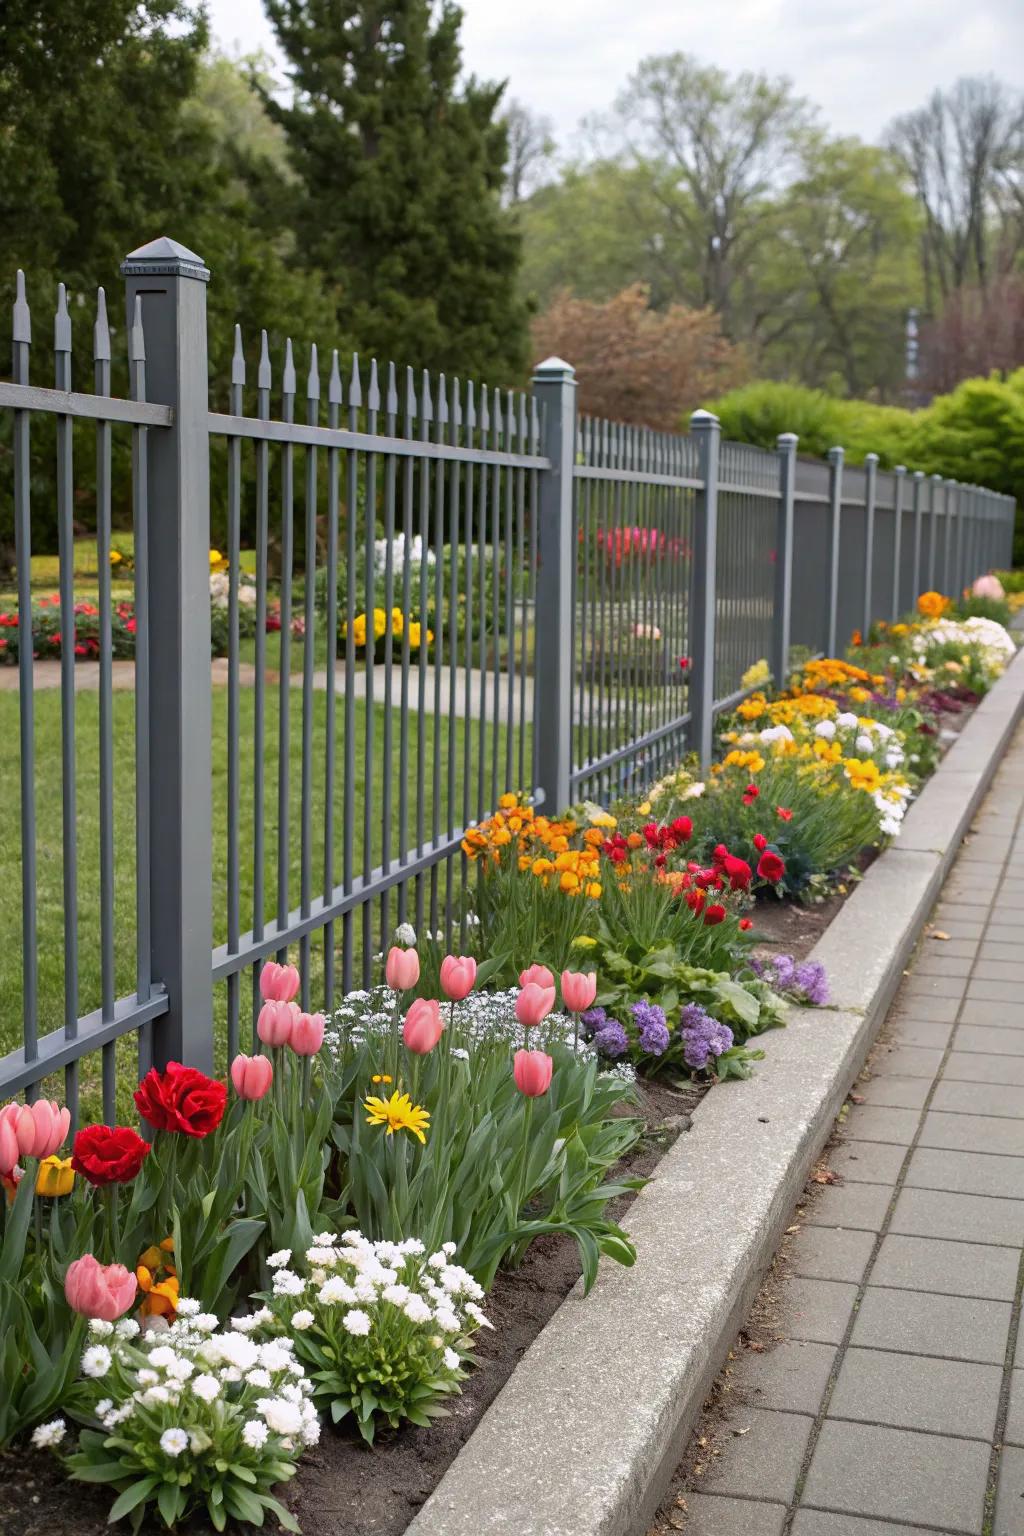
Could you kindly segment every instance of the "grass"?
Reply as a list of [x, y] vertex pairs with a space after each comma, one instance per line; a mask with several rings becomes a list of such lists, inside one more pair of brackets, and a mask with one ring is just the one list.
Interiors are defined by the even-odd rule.
[[[63, 1023], [65, 973], [59, 693], [40, 691], [35, 696], [38, 887], [39, 1030], [42, 1035]], [[84, 691], [76, 696], [76, 720], [79, 988], [76, 1012], [83, 1015], [100, 1004], [98, 695]], [[0, 694], [0, 770], [9, 789], [0, 802], [0, 875], [7, 898], [0, 906], [0, 989], [11, 1002], [0, 1026], [0, 1054], [21, 1045], [20, 999], [23, 979], [20, 886], [19, 732], [17, 694]], [[121, 691], [114, 696], [115, 793], [114, 798], [115, 878], [114, 920], [116, 995], [131, 993], [135, 987], [134, 695]], [[451, 787], [452, 826], [462, 830], [466, 727], [459, 719], [424, 720], [421, 744], [415, 716], [409, 722], [409, 841], [416, 844], [416, 758], [421, 745], [424, 765], [422, 813], [427, 839], [431, 838], [436, 804], [439, 828], [446, 832]], [[368, 829], [372, 866], [381, 863], [384, 790], [389, 785], [391, 798], [391, 855], [398, 854], [399, 714], [393, 711], [391, 761], [383, 763], [384, 707], [373, 708], [374, 768], [367, 774], [364, 759], [368, 711], [355, 710], [352, 859], [356, 875], [361, 871]], [[227, 937], [227, 689], [213, 688], [212, 816], [213, 914], [214, 944]], [[242, 930], [252, 923], [254, 796], [253, 689], [241, 690], [240, 796], [238, 801]], [[264, 866], [265, 914], [272, 918], [277, 896], [279, 694], [267, 688], [263, 799], [266, 843]], [[289, 907], [299, 906], [300, 869], [302, 690], [289, 691]], [[314, 695], [311, 799], [313, 895], [322, 888], [324, 856], [326, 694]], [[345, 831], [344, 710], [339, 699], [336, 720], [336, 770], [333, 796], [335, 880], [341, 879]], [[117, 1049], [118, 1114], [128, 1114], [136, 1069], [134, 1037], [127, 1037]], [[82, 1118], [100, 1113], [99, 1057], [83, 1058], [81, 1077]], [[225, 985], [214, 988], [220, 1066], [225, 1054], [227, 1005]], [[479, 731], [470, 721], [470, 801], [475, 816]], [[321, 1001], [322, 944], [313, 945], [313, 1007]], [[242, 988], [241, 1041], [248, 1037], [251, 993], [247, 981]], [[499, 788], [505, 788], [506, 731], [498, 731]], [[374, 902], [374, 948], [380, 940], [381, 902]], [[51, 1096], [63, 1095], [62, 1080], [46, 1085]], [[435, 797], [435, 765], [440, 768], [439, 794]], [[358, 947], [361, 922], [353, 922]], [[529, 732], [523, 745], [529, 762]], [[455, 770], [449, 782], [449, 753]]]

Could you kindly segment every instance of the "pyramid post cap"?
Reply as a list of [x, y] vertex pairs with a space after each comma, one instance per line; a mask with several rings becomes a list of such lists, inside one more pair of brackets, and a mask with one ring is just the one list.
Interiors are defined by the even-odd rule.
[[125, 276], [136, 274], [166, 274], [191, 277], [206, 282], [210, 280], [210, 274], [201, 257], [184, 245], [166, 236], [161, 236], [129, 253], [121, 265], [121, 273]]

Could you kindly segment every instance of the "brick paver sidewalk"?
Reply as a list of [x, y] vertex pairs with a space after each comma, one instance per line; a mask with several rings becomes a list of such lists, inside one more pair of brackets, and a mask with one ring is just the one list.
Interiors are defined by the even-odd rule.
[[894, 1003], [874, 1077], [857, 1091], [865, 1101], [850, 1108], [829, 1163], [845, 1180], [815, 1197], [792, 1249], [792, 1277], [783, 1285], [779, 1330], [786, 1340], [760, 1356], [745, 1351], [732, 1376], [745, 1401], [743, 1428], [696, 1492], [687, 1493], [689, 1536], [906, 1536], [915, 1531], [1024, 1536], [1024, 1339], [1018, 1344], [1024, 1200], [1024, 729], [1018, 733], [931, 919], [949, 941], [926, 937]]

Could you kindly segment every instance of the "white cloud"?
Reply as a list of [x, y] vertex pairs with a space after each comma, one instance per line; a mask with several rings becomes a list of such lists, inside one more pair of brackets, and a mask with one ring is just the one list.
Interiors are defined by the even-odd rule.
[[[484, 78], [509, 78], [509, 93], [553, 119], [562, 145], [569, 148], [581, 117], [608, 108], [640, 58], [681, 49], [730, 70], [753, 69], [791, 76], [800, 92], [820, 107], [824, 120], [837, 131], [875, 139], [892, 116], [921, 104], [936, 86], [951, 84], [959, 75], [993, 73], [1024, 90], [1024, 2], [1018, 0], [864, 0], [731, 0], [714, 8], [692, 0], [500, 0], [464, 0], [463, 44], [466, 69]], [[259, 0], [210, 0], [212, 33], [223, 46], [276, 53], [273, 34]]]

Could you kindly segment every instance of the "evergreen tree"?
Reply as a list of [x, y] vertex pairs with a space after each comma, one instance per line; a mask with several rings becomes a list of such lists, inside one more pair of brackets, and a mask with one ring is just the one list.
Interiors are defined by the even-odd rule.
[[345, 334], [358, 349], [404, 363], [507, 383], [521, 372], [525, 359], [525, 308], [515, 291], [520, 247], [515, 225], [500, 203], [507, 146], [506, 129], [495, 118], [504, 88], [471, 80], [459, 85], [461, 11], [449, 0], [265, 0], [266, 10], [289, 62], [295, 97], [287, 106], [266, 95], [267, 109], [285, 130], [298, 183], [283, 189], [302, 256], [340, 287], [339, 318]]

